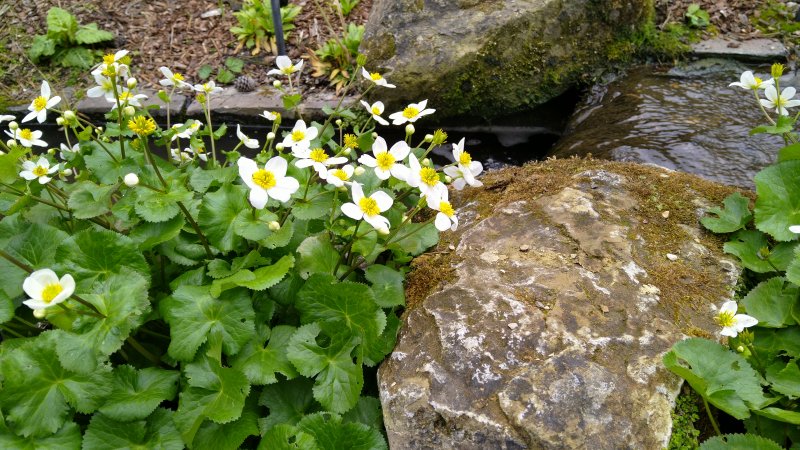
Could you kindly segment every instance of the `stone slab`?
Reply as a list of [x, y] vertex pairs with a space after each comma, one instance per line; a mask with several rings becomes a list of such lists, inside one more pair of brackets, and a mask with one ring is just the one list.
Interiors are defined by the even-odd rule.
[[762, 62], [781, 62], [786, 60], [789, 54], [788, 49], [779, 41], [775, 39], [762, 38], [752, 39], [744, 41], [738, 41], [722, 38], [713, 38], [692, 45], [692, 55], [705, 58], [712, 57], [720, 57], [731, 58], [745, 61]]
[[[113, 104], [109, 102], [103, 97], [98, 97], [92, 98], [88, 97], [84, 97], [77, 103], [76, 108], [78, 111], [91, 116], [96, 116], [105, 114], [112, 108]], [[156, 117], [165, 117], [167, 112], [166, 105], [157, 97], [157, 91], [146, 89], [142, 89], [138, 92], [147, 96], [147, 99], [141, 102], [144, 107], [155, 105], [160, 107], [157, 109], [150, 109], [150, 114]], [[170, 115], [174, 117], [179, 116], [184, 113], [184, 106], [187, 100], [187, 97], [178, 93], [173, 93], [170, 105]]]

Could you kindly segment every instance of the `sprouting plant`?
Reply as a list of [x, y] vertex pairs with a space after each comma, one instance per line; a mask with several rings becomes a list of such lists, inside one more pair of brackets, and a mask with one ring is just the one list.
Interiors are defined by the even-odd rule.
[[98, 50], [94, 50], [87, 46], [115, 39], [113, 34], [99, 29], [94, 22], [87, 25], [79, 25], [75, 17], [66, 10], [57, 7], [53, 7], [48, 10], [47, 19], [47, 34], [35, 36], [31, 47], [27, 53], [33, 62], [37, 63], [44, 59], [48, 59], [65, 67], [73, 67], [87, 69], [93, 65], [96, 57], [101, 54]]
[[360, 0], [332, 0], [338, 2], [341, 9], [343, 15], [345, 16], [349, 15], [352, 10], [358, 5]]
[[198, 70], [197, 76], [202, 80], [209, 79], [216, 69], [216, 75], [215, 80], [221, 84], [228, 84], [233, 82], [237, 74], [241, 73], [245, 62], [239, 58], [229, 57], [225, 59], [224, 66], [216, 68], [208, 64], [201, 66]]
[[331, 85], [335, 87], [338, 93], [355, 74], [355, 60], [358, 53], [358, 49], [364, 33], [364, 26], [351, 23], [347, 26], [346, 31], [341, 38], [329, 39], [320, 49], [308, 54], [310, 63], [314, 70], [311, 76], [318, 77], [327, 77]]
[[710, 25], [710, 17], [707, 11], [703, 10], [700, 5], [692, 3], [687, 9], [686, 13], [686, 17], [689, 21], [690, 26], [697, 28], [704, 28]]
[[[229, 30], [237, 37], [238, 43], [235, 52], [239, 51], [242, 47], [252, 48], [252, 55], [258, 55], [262, 49], [268, 49], [272, 54], [277, 54], [274, 25], [269, 0], [245, 0], [241, 10], [233, 14], [238, 20], [238, 26], [234, 26]], [[289, 36], [288, 31], [294, 29], [293, 22], [302, 9], [297, 5], [291, 4], [281, 8], [281, 18], [285, 37]]]

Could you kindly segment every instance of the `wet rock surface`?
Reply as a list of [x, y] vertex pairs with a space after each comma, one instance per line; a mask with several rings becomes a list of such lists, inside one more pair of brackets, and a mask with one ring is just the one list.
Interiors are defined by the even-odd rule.
[[493, 172], [484, 179], [485, 190], [465, 192], [455, 196], [462, 225], [437, 251], [418, 262], [409, 280], [409, 310], [395, 351], [379, 370], [380, 393], [390, 445], [392, 449], [665, 448], [671, 432], [670, 413], [681, 382], [661, 365], [661, 355], [688, 334], [708, 335], [717, 331], [712, 319], [714, 308], [730, 296], [739, 271], [720, 251], [721, 243], [699, 228], [698, 210], [721, 200], [731, 190], [688, 175], [637, 165], [573, 159], [547, 162]]

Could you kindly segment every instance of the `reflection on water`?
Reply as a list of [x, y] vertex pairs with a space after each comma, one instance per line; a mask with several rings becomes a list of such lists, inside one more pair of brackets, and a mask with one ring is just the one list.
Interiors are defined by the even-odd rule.
[[763, 121], [763, 116], [752, 94], [741, 89], [727, 86], [733, 81], [738, 81], [741, 71], [749, 69], [728, 64], [698, 71], [678, 71], [660, 72], [651, 68], [636, 69], [605, 86], [596, 86], [578, 108], [563, 138], [549, 155], [560, 157], [591, 154], [598, 158], [655, 164], [672, 169], [692, 173], [722, 183], [752, 188], [752, 176], [772, 161], [784, 142], [780, 137], [763, 135], [749, 136], [749, 130]]

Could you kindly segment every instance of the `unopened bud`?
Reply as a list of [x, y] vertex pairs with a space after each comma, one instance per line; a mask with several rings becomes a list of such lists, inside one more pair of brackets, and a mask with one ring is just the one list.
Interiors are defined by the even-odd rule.
[[56, 149], [55, 148], [51, 148], [47, 150], [47, 154], [52, 155], [54, 155], [56, 151]]
[[431, 160], [428, 158], [424, 158], [421, 162], [422, 165], [425, 166], [431, 166]]
[[133, 116], [136, 112], [134, 107], [129, 105], [123, 108], [123, 115], [129, 117]]
[[61, 175], [67, 177], [71, 176], [73, 173], [72, 169], [68, 168], [62, 171], [61, 170]]
[[348, 147], [349, 148], [345, 148], [342, 153], [346, 156], [348, 156], [352, 153], [352, 149]]
[[273, 132], [269, 132], [266, 137], [267, 141], [270, 141], [274, 139], [275, 137], [275, 133]]
[[284, 147], [283, 143], [279, 143], [277, 144], [276, 145], [276, 150], [281, 151], [283, 151], [285, 149], [285, 145]]
[[415, 130], [415, 128], [412, 123], [405, 126], [405, 131], [407, 135], [410, 135], [414, 134]]
[[388, 227], [382, 227], [377, 230], [379, 234], [383, 235], [387, 235], [391, 232], [390, 231]]
[[15, 121], [10, 121], [8, 125], [9, 129], [13, 131], [17, 130], [19, 127], [18, 123]]
[[375, 139], [377, 139], [379, 136], [377, 132], [373, 132], [372, 134], [372, 138]]
[[95, 128], [95, 133], [99, 135], [103, 133], [103, 127], [99, 126]]
[[449, 183], [448, 184], [452, 182], [452, 177], [448, 176], [447, 174], [445, 177], [445, 183]]
[[336, 126], [341, 127], [343, 122], [342, 121], [341, 119], [337, 119], [335, 122]]
[[6, 146], [10, 148], [14, 146], [15, 145], [15, 141], [12, 139], [10, 139], [6, 141]]
[[65, 110], [62, 115], [65, 120], [70, 121], [70, 122], [75, 120], [76, 119], [76, 115], [74, 111], [70, 110]]
[[363, 174], [364, 174], [365, 170], [362, 166], [359, 166], [354, 169], [354, 175], [359, 176]]
[[366, 54], [360, 53], [357, 55], [356, 61], [357, 65], [362, 67], [366, 64], [367, 60]]
[[341, 192], [347, 192], [348, 190], [347, 186], [343, 185], [336, 188]]
[[424, 142], [428, 143], [432, 141], [433, 139], [433, 135], [430, 134], [426, 134], [424, 138]]
[[743, 353], [745, 350], [744, 346], [741, 345], [737, 347], [736, 350], [739, 353]]
[[129, 187], [131, 187], [135, 186], [139, 184], [139, 177], [134, 173], [128, 173], [124, 178], [123, 180], [125, 185]]
[[784, 69], [784, 65], [779, 63], [776, 63], [772, 65], [771, 69], [771, 73], [772, 77], [776, 79], [781, 77], [783, 74]]
[[33, 312], [33, 316], [38, 319], [42, 319], [46, 317], [46, 310], [44, 309], [34, 309]]
[[282, 84], [280, 80], [276, 80], [272, 83], [274, 88], [279, 88], [283, 85]]
[[56, 120], [56, 124], [59, 126], [63, 126], [65, 123], [65, 119], [62, 117], [57, 117]]
[[269, 230], [276, 231], [280, 230], [281, 226], [279, 222], [275, 221], [272, 221], [268, 223]]
[[129, 78], [128, 78], [126, 82], [128, 88], [131, 89], [135, 88], [137, 85], [137, 79], [133, 77]]

